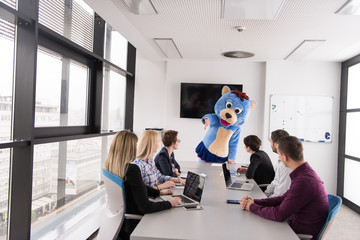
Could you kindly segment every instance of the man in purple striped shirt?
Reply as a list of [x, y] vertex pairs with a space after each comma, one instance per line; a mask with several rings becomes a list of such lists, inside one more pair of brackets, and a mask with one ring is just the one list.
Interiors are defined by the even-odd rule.
[[242, 209], [250, 211], [264, 218], [279, 222], [287, 220], [292, 229], [297, 233], [308, 234], [312, 235], [315, 240], [326, 220], [328, 213], [328, 202], [327, 195], [324, 188], [323, 183], [316, 173], [304, 159], [303, 154], [303, 147], [299, 139], [293, 136], [288, 136], [278, 139], [278, 150], [280, 159], [286, 167], [290, 168], [292, 172], [290, 173], [291, 183], [290, 189], [281, 196], [267, 199], [257, 199], [253, 200], [251, 197], [247, 196], [243, 198], [240, 204]]

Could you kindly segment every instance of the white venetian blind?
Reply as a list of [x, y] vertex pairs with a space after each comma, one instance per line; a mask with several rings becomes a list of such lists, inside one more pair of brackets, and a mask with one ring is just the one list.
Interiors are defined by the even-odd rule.
[[5, 4], [14, 9], [16, 9], [16, 6], [17, 0], [0, 0], [0, 2], [4, 3]]
[[2, 37], [10, 40], [14, 40], [15, 32], [15, 25], [6, 21], [2, 19], [0, 19], [0, 37]]
[[94, 14], [93, 10], [86, 5], [83, 1], [79, 0], [39, 0], [39, 23], [40, 23], [61, 35], [69, 39], [75, 43], [81, 46], [90, 51], [93, 51]]

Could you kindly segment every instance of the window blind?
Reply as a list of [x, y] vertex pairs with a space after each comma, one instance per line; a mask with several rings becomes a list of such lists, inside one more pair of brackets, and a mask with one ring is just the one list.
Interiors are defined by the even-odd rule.
[[79, 0], [39, 0], [39, 23], [47, 27], [61, 35], [69, 39], [75, 43], [81, 46], [90, 51], [93, 51], [94, 13], [92, 10], [90, 12], [88, 7], [85, 8], [84, 3]]

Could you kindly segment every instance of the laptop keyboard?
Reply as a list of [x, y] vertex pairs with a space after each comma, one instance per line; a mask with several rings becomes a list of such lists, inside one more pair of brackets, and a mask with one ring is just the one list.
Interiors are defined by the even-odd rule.
[[243, 183], [235, 182], [234, 181], [231, 185], [231, 187], [240, 188], [242, 187]]
[[177, 196], [180, 197], [183, 203], [194, 203], [194, 201], [187, 198], [181, 195]]

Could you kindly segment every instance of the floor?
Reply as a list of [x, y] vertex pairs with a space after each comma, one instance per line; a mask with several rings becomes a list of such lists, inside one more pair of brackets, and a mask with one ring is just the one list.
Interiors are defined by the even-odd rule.
[[335, 217], [334, 221], [326, 236], [325, 237], [326, 240], [360, 240], [360, 214], [357, 213], [344, 205], [342, 205], [339, 211]]

